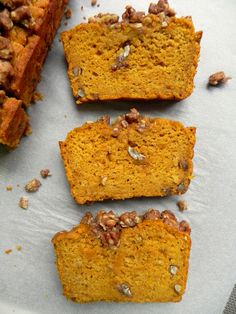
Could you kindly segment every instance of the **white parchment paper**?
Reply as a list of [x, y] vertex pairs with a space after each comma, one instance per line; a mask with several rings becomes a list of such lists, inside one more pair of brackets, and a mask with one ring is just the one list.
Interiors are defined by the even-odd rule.
[[[108, 314], [124, 313], [137, 314], [155, 313], [166, 314], [217, 314], [222, 312], [232, 288], [236, 281], [236, 211], [235, 207], [236, 173], [236, 45], [236, 0], [177, 0], [170, 3], [180, 15], [192, 15], [197, 30], [204, 30], [201, 45], [201, 56], [193, 94], [187, 100], [172, 104], [160, 103], [140, 104], [136, 106], [142, 114], [165, 117], [182, 121], [185, 125], [197, 127], [197, 141], [195, 149], [194, 166], [195, 177], [188, 191], [182, 198], [188, 202], [189, 208], [184, 214], [177, 211], [176, 202], [180, 197], [172, 197], [161, 199], [151, 198], [98, 203], [88, 206], [78, 206], [71, 197], [59, 152], [58, 141], [64, 139], [68, 131], [88, 120], [97, 119], [100, 115], [109, 114], [113, 118], [127, 111], [134, 104], [88, 104], [77, 107], [72, 96], [67, 76], [62, 46], [57, 37], [46, 61], [38, 89], [44, 96], [44, 100], [32, 106], [28, 111], [31, 118], [33, 133], [30, 137], [23, 139], [20, 146], [12, 152], [0, 151], [0, 314], [16, 313], [61, 314], [85, 313]], [[187, 291], [181, 303], [173, 304], [131, 304], [99, 303], [80, 305], [67, 301], [62, 295], [62, 291], [54, 265], [54, 253], [50, 240], [57, 231], [69, 229], [78, 222], [85, 211], [90, 210], [94, 212], [102, 208], [119, 212], [130, 210], [142, 212], [150, 207], [173, 210], [179, 219], [188, 219], [192, 228], [192, 247]], [[111, 1], [97, 0], [101, 7], [91, 7], [90, 0], [71, 0], [73, 15], [66, 26], [62, 24], [60, 31], [73, 26], [83, 21], [83, 17], [88, 17], [99, 12], [108, 12], [121, 13], [126, 4], [133, 4], [138, 10], [146, 10], [150, 1], [120, 0]], [[44, 168], [49, 168], [53, 176], [42, 181], [42, 186], [37, 193], [26, 195], [23, 185], [31, 179], [39, 176], [39, 171]], [[210, 74], [222, 70], [234, 78], [224, 86], [219, 88], [206, 88], [207, 79]], [[18, 207], [19, 198], [25, 195], [29, 197], [29, 210], [23, 210]], [[5, 191], [8, 185], [13, 185], [13, 192]], [[13, 249], [12, 253], [8, 255], [3, 252], [7, 249]], [[17, 245], [22, 245], [22, 251], [15, 250]], [[84, 10], [79, 9], [83, 4]]]

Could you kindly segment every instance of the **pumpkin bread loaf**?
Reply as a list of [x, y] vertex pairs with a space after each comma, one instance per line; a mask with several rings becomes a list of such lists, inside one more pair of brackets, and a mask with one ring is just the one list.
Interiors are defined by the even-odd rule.
[[188, 263], [191, 245], [190, 228], [186, 221], [178, 222], [174, 214], [168, 210], [161, 212], [152, 209], [140, 216], [134, 211], [125, 213], [118, 217], [112, 212], [99, 211], [95, 218], [89, 213], [85, 215], [80, 224], [68, 232], [63, 231], [55, 235], [52, 241], [55, 249], [56, 257], [56, 264], [65, 295], [68, 299], [81, 303], [97, 301], [142, 302], [177, 302], [181, 300], [186, 288], [188, 269]]
[[192, 93], [194, 85], [193, 81], [196, 71], [200, 47], [199, 43], [203, 32], [195, 32], [191, 17], [176, 18], [175, 13], [169, 6], [166, 0], [161, 0], [156, 4], [151, 4], [147, 15], [143, 12], [136, 12], [132, 7], [127, 6], [120, 22], [118, 16], [113, 14], [101, 14], [89, 19], [88, 23], [81, 24], [70, 30], [63, 32], [61, 36], [68, 65], [68, 73], [72, 90], [78, 104], [85, 102], [101, 100], [130, 99], [148, 100], [153, 99], [174, 99], [178, 100], [186, 98]]
[[110, 125], [108, 115], [95, 122], [89, 122], [69, 132], [65, 141], [59, 143], [68, 181], [70, 185], [72, 196], [80, 204], [108, 199], [121, 199], [145, 196], [162, 196], [184, 194], [187, 190], [192, 176], [193, 164], [192, 166], [193, 150], [195, 142], [195, 127], [185, 127], [179, 122], [158, 118], [149, 118], [141, 116], [136, 109], [131, 109], [130, 113], [119, 117]]
[[[0, 93], [10, 97], [15, 97], [18, 101], [22, 101], [24, 106], [28, 106], [31, 100], [36, 87], [40, 79], [40, 74], [42, 66], [61, 20], [67, 0], [0, 0]], [[20, 139], [21, 129], [19, 131], [17, 127], [24, 124], [26, 115], [21, 114], [22, 119], [21, 123], [15, 124], [12, 120], [11, 125], [11, 134], [18, 134], [19, 138], [10, 138], [6, 145], [9, 143], [18, 143]], [[5, 131], [0, 129], [1, 134]], [[7, 116], [10, 117], [11, 113]]]

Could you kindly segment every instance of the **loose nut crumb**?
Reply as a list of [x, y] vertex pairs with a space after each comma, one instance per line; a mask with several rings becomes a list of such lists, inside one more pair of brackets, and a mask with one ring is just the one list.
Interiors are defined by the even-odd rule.
[[91, 0], [91, 6], [95, 6], [97, 4], [97, 0]]
[[38, 101], [42, 101], [43, 100], [43, 96], [40, 92], [36, 91], [35, 91], [32, 97], [31, 101], [34, 103]]
[[12, 191], [13, 189], [13, 187], [11, 186], [7, 186], [6, 189], [8, 191]]
[[135, 160], [142, 161], [145, 159], [145, 156], [137, 151], [133, 148], [129, 146], [128, 148], [128, 152], [131, 157]]
[[41, 182], [37, 179], [34, 179], [32, 180], [25, 185], [25, 191], [28, 192], [34, 192], [38, 191], [39, 187], [41, 186]]
[[50, 170], [48, 169], [42, 169], [40, 172], [41, 177], [44, 178], [48, 178], [46, 177], [51, 176]]
[[130, 289], [128, 285], [124, 283], [121, 284], [117, 286], [119, 287], [117, 287], [119, 291], [119, 292], [128, 297], [132, 297], [132, 294]]
[[175, 284], [174, 289], [176, 293], [180, 294], [182, 289], [181, 285], [177, 284]]
[[6, 251], [5, 249], [5, 254], [9, 254], [12, 253], [12, 249], [7, 249]]
[[19, 201], [19, 207], [21, 207], [23, 209], [28, 209], [28, 207], [29, 203], [28, 198], [24, 197], [21, 197]]
[[16, 247], [17, 251], [21, 251], [22, 250], [22, 246], [21, 245], [17, 245]]
[[181, 210], [181, 212], [185, 210], [187, 210], [188, 206], [187, 207], [187, 202], [183, 200], [181, 200], [176, 203], [179, 209], [180, 212]]
[[217, 72], [211, 75], [208, 80], [208, 84], [212, 86], [216, 86], [219, 85], [224, 84], [229, 80], [233, 78], [231, 77], [227, 77], [223, 71], [219, 72]]
[[64, 11], [64, 15], [66, 19], [70, 19], [72, 15], [72, 10], [70, 8], [66, 8], [65, 13]]

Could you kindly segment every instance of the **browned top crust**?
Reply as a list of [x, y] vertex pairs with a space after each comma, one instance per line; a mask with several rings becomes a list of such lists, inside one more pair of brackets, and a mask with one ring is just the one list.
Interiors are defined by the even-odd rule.
[[191, 229], [187, 221], [183, 220], [179, 222], [173, 212], [169, 210], [165, 210], [161, 212], [158, 210], [150, 209], [142, 215], [138, 215], [136, 211], [126, 212], [121, 215], [117, 215], [112, 211], [108, 211], [100, 210], [94, 218], [91, 212], [87, 212], [81, 220], [81, 224], [84, 224], [89, 226], [93, 235], [97, 238], [101, 240], [102, 245], [108, 247], [119, 246], [120, 240], [120, 236], [123, 228], [133, 228], [138, 224], [146, 220], [162, 221], [166, 225], [173, 228], [177, 231], [183, 232], [187, 234], [191, 234]]

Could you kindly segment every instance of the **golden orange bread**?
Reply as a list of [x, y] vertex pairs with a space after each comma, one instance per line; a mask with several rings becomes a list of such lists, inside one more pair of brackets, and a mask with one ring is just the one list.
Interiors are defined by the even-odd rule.
[[[62, 33], [61, 37], [68, 66], [68, 74], [73, 94], [76, 99], [77, 104], [93, 101], [102, 100], [131, 99], [149, 100], [154, 99], [174, 99], [178, 100], [186, 98], [192, 93], [194, 86], [193, 82], [197, 67], [200, 49], [200, 40], [203, 32], [195, 32], [191, 17], [175, 18], [173, 11], [166, 11], [161, 9], [158, 2], [156, 11], [150, 5], [149, 14], [145, 15], [141, 12], [137, 12], [128, 5], [120, 23], [119, 17], [113, 14], [101, 14], [90, 19], [88, 23], [84, 23]], [[163, 0], [159, 1], [163, 4]]]
[[28, 117], [25, 111], [22, 107], [22, 101], [14, 98], [5, 98], [3, 105], [0, 104], [0, 144], [4, 144], [10, 148], [14, 148], [18, 144], [21, 137], [29, 131], [29, 126]]
[[69, 132], [65, 141], [59, 143], [68, 181], [70, 185], [72, 195], [79, 204], [83, 204], [94, 201], [101, 201], [107, 199], [122, 199], [146, 196], [160, 196], [184, 194], [187, 190], [192, 176], [193, 166], [192, 162], [195, 139], [195, 127], [185, 127], [179, 122], [158, 118], [149, 118], [141, 116], [136, 109], [131, 109], [130, 113], [119, 117], [110, 125], [109, 117], [104, 117], [95, 122], [89, 122]]
[[[0, 26], [1, 30], [0, 43], [0, 93], [21, 100], [25, 106], [29, 105], [37, 85], [40, 79], [40, 74], [42, 66], [61, 20], [67, 0], [0, 0]], [[12, 121], [9, 121], [9, 117], [13, 116], [10, 111], [7, 115], [5, 108], [5, 116], [8, 116], [8, 126], [11, 125], [11, 132], [6, 133], [13, 138], [9, 138], [5, 144], [9, 146], [7, 143], [19, 143], [20, 136], [16, 141], [16, 135], [23, 134], [21, 129], [18, 130], [20, 123], [16, 124]], [[21, 113], [22, 123], [24, 123], [26, 114]], [[7, 130], [0, 130], [3, 135]], [[21, 111], [24, 109], [21, 105]], [[10, 147], [15, 146], [11, 144]]]
[[152, 209], [140, 217], [135, 211], [125, 213], [118, 217], [112, 212], [99, 211], [95, 218], [89, 213], [85, 215], [80, 224], [68, 232], [64, 231], [56, 234], [52, 240], [55, 249], [57, 270], [63, 287], [64, 294], [67, 298], [77, 302], [111, 301], [122, 302], [177, 302], [181, 300], [186, 288], [188, 269], [188, 262], [191, 248], [190, 227], [186, 221], [178, 222], [174, 214], [169, 211], [160, 212]]

